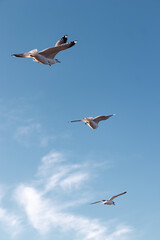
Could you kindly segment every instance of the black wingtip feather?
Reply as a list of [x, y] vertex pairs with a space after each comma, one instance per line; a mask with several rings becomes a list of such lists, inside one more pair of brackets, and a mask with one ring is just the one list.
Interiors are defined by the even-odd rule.
[[68, 38], [68, 35], [64, 35], [63, 37], [64, 43], [66, 43]]
[[23, 57], [18, 54], [13, 54], [10, 56], [19, 57]]
[[70, 47], [74, 46], [77, 42], [78, 41], [72, 41]]

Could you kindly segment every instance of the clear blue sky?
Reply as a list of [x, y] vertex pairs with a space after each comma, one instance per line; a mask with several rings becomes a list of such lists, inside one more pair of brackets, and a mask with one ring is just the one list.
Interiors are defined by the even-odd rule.
[[[1, 55], [0, 62], [1, 67], [0, 90], [0, 229], [1, 239], [6, 240], [14, 239], [19, 240], [54, 240], [76, 240], [125, 240], [145, 240], [158, 239], [159, 235], [160, 208], [159, 203], [160, 157], [159, 148], [160, 136], [159, 132], [160, 114], [159, 108], [160, 98], [159, 90], [160, 82], [159, 58], [160, 54], [160, 0], [122, 0], [78, 1], [66, 0], [56, 1], [48, 0], [42, 1], [0, 0]], [[36, 48], [40, 50], [53, 46], [64, 34], [68, 34], [68, 41], [78, 40], [77, 44], [72, 48], [58, 54], [57, 57], [62, 63], [49, 66], [36, 63], [29, 59], [12, 58], [10, 54], [25, 52]], [[85, 117], [112, 114], [117, 115], [100, 124], [98, 130], [93, 130], [82, 123], [68, 123], [68, 121]], [[89, 205], [90, 202], [108, 198], [125, 190], [129, 190], [127, 194], [116, 199], [116, 206]]]

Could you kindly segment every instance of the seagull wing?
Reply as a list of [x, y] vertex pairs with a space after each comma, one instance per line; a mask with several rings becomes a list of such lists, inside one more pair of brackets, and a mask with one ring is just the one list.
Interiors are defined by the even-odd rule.
[[76, 41], [72, 41], [72, 42], [61, 44], [57, 46], [50, 48], [44, 49], [44, 50], [39, 52], [39, 54], [40, 54], [46, 57], [47, 58], [53, 59], [56, 55], [58, 53], [63, 50], [65, 50], [73, 46], [78, 42]]
[[68, 36], [66, 35], [64, 35], [60, 40], [59, 39], [55, 45], [56, 46], [58, 46], [67, 42], [67, 40]]
[[23, 57], [24, 58], [29, 57], [31, 56], [27, 53], [21, 53], [19, 54], [13, 54], [10, 56], [19, 57]]
[[85, 118], [78, 120], [74, 120], [70, 122], [81, 122], [79, 121], [86, 123], [88, 119], [91, 119], [89, 118]]
[[97, 201], [90, 204], [95, 204], [100, 202], [104, 202], [106, 200], [99, 200], [101, 201]]
[[83, 120], [83, 119], [79, 120], [73, 120], [69, 122], [79, 122]]
[[127, 191], [126, 191], [122, 193], [121, 193], [110, 198], [109, 200], [113, 200], [115, 198], [127, 193]]
[[29, 52], [17, 54], [13, 54], [10, 56], [20, 57], [27, 58], [28, 57], [32, 57], [38, 53], [38, 51], [39, 50], [35, 49], [30, 51]]
[[99, 122], [100, 121], [105, 120], [109, 118], [115, 114], [111, 114], [113, 115], [103, 116], [98, 116], [93, 119], [94, 122], [98, 124]]

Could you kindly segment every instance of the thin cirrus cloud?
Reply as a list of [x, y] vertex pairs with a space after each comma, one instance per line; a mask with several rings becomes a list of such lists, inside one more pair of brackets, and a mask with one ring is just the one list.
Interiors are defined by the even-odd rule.
[[[15, 132], [14, 135], [14, 139], [18, 142], [22, 144], [27, 147], [29, 147], [33, 145], [33, 141], [32, 140], [34, 139], [34, 142], [36, 142], [36, 144], [42, 147], [44, 147], [48, 146], [48, 144], [54, 141], [59, 137], [54, 135], [48, 134], [47, 134], [42, 125], [38, 123], [37, 123], [33, 120], [27, 123], [17, 127]], [[62, 136], [58, 136], [61, 138], [62, 138]], [[32, 145], [31, 142], [31, 140], [32, 141]]]
[[[36, 177], [38, 180], [30, 182], [30, 184], [22, 183], [18, 185], [14, 192], [14, 196], [17, 203], [23, 210], [21, 214], [25, 213], [25, 221], [29, 222], [31, 228], [35, 229], [40, 234], [45, 235], [51, 232], [53, 233], [53, 239], [57, 236], [63, 237], [69, 233], [73, 238], [80, 239], [91, 239], [98, 240], [102, 239], [107, 240], [114, 240], [129, 239], [132, 227], [125, 225], [117, 224], [109, 222], [105, 222], [105, 223], [98, 219], [91, 219], [83, 214], [75, 213], [75, 209], [85, 202], [87, 202], [87, 199], [83, 199], [83, 193], [85, 190], [84, 185], [90, 179], [91, 174], [85, 164], [69, 164], [61, 153], [52, 152], [42, 158], [41, 164], [37, 172]], [[77, 191], [79, 196], [75, 201], [65, 198], [66, 190], [67, 189], [75, 195]], [[74, 214], [69, 207], [74, 206]], [[75, 202], [80, 203], [76, 206]]]
[[41, 127], [40, 124], [29, 124], [31, 125], [22, 126], [18, 128], [17, 133], [16, 132], [17, 137], [22, 136], [26, 136], [30, 134], [30, 133], [34, 131], [38, 131], [40, 128]]
[[74, 187], [79, 188], [79, 186], [80, 184], [88, 179], [88, 175], [87, 173], [77, 172], [75, 173], [74, 173], [68, 176], [68, 177], [61, 181], [60, 185], [64, 190], [67, 189], [72, 190], [73, 188]]
[[51, 229], [53, 230], [59, 229], [59, 231], [68, 232], [68, 231], [74, 233], [80, 239], [93, 239], [97, 240], [104, 239], [111, 240], [120, 239], [124, 239], [125, 235], [129, 233], [132, 229], [127, 226], [122, 226], [116, 227], [114, 231], [110, 234], [110, 226], [106, 227], [103, 223], [96, 219], [90, 219], [86, 217], [79, 216], [74, 214], [61, 211], [55, 208], [53, 204], [49, 199], [42, 197], [41, 193], [32, 187], [24, 186], [26, 185], [22, 185], [16, 190], [16, 194], [19, 199], [19, 202], [25, 211], [29, 221], [32, 226], [41, 234], [47, 234]]
[[57, 152], [52, 152], [42, 158], [41, 164], [38, 170], [37, 176], [45, 182], [44, 191], [45, 193], [56, 188], [61, 188], [65, 191], [71, 191], [75, 188], [78, 189], [83, 183], [83, 182], [89, 178], [89, 172], [85, 170], [84, 171], [85, 167], [83, 164], [71, 164], [67, 163], [66, 165], [65, 159], [63, 155]]
[[[1, 107], [0, 116], [0, 141], [4, 142], [5, 141], [9, 138], [16, 140], [16, 142], [28, 148], [28, 147], [32, 147], [33, 145], [42, 147], [46, 147], [53, 142], [58, 139], [63, 139], [70, 138], [70, 135], [68, 133], [56, 134], [53, 132], [48, 132], [46, 128], [36, 120], [36, 118], [31, 117], [34, 110], [33, 110], [31, 106], [24, 106], [18, 105], [16, 109], [8, 104], [6, 105], [0, 98], [0, 109]], [[18, 99], [18, 102], [21, 102], [21, 99]]]
[[42, 128], [40, 124], [39, 123], [35, 123], [31, 122], [33, 123], [28, 123], [22, 126], [19, 126], [16, 130], [15, 135], [14, 133], [14, 138], [19, 142], [26, 146], [30, 146], [30, 143], [33, 138], [36, 138], [37, 141], [35, 142], [41, 142], [43, 137], [42, 136]]
[[17, 236], [21, 231], [23, 227], [22, 228], [21, 220], [20, 215], [19, 217], [16, 213], [12, 213], [11, 210], [9, 210], [1, 206], [4, 198], [6, 194], [5, 187], [1, 185], [0, 186], [0, 224], [4, 230], [5, 230], [13, 237]]
[[22, 229], [22, 225], [21, 222], [20, 217], [19, 217], [15, 214], [11, 214], [10, 212], [3, 208], [0, 208], [0, 221], [4, 229], [12, 235], [10, 236], [14, 236], [13, 237], [20, 233]]

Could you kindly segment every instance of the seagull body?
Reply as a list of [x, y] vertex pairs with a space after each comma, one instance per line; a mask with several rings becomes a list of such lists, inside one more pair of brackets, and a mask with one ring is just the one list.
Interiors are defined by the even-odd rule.
[[57, 59], [55, 59], [56, 54], [63, 50], [65, 50], [73, 46], [77, 43], [77, 41], [67, 42], [68, 35], [65, 35], [56, 43], [54, 47], [48, 48], [43, 50], [39, 52], [38, 51], [37, 49], [32, 50], [26, 53], [15, 54], [11, 55], [17, 57], [21, 57], [25, 58], [30, 57], [34, 59], [32, 60], [46, 65], [50, 65], [57, 63], [57, 62], [59, 63], [61, 62]]
[[94, 118], [90, 117], [81, 119], [79, 120], [74, 120], [70, 122], [83, 122], [89, 126], [90, 128], [94, 129], [98, 128], [98, 123], [103, 120], [106, 120], [112, 116], [116, 115], [114, 114], [106, 116], [98, 116]]
[[124, 192], [119, 194], [112, 197], [108, 200], [102, 200], [91, 203], [91, 204], [95, 204], [101, 202], [103, 203], [101, 204], [108, 205], [115, 205], [115, 201], [114, 203], [113, 199], [127, 193], [127, 191]]

